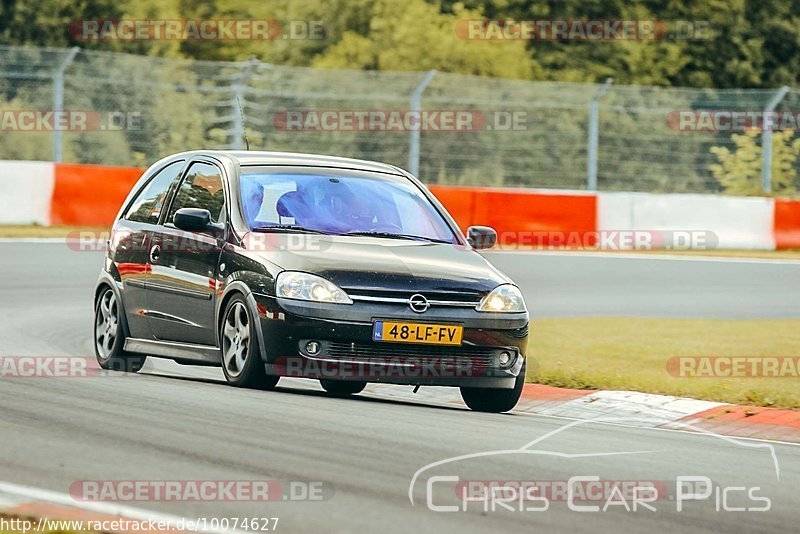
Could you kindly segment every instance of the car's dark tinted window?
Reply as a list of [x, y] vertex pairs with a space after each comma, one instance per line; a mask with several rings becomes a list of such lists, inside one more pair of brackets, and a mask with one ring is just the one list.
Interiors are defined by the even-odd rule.
[[172, 221], [176, 212], [182, 208], [198, 208], [207, 209], [211, 214], [211, 218], [214, 223], [221, 222], [224, 218], [224, 211], [225, 202], [223, 185], [220, 168], [206, 163], [194, 163], [190, 167], [174, 198], [167, 221]]
[[125, 216], [126, 220], [155, 224], [157, 223], [167, 197], [170, 187], [177, 178], [179, 173], [183, 166], [184, 161], [178, 161], [170, 164], [160, 170], [147, 184], [134, 200], [131, 206]]

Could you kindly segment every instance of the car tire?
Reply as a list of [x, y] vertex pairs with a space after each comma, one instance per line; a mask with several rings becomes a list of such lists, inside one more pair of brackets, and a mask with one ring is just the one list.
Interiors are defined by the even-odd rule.
[[339, 397], [345, 397], [357, 394], [363, 391], [367, 383], [362, 381], [323, 380], [320, 380], [320, 383], [323, 388], [329, 395]]
[[220, 354], [223, 371], [228, 384], [237, 387], [269, 390], [275, 388], [280, 377], [267, 374], [261, 356], [256, 328], [258, 328], [257, 321], [253, 316], [243, 295], [237, 294], [231, 298], [226, 307], [220, 327]]
[[525, 381], [526, 367], [526, 363], [523, 362], [522, 368], [516, 379], [513, 389], [487, 388], [479, 388], [461, 387], [460, 389], [462, 398], [467, 406], [474, 411], [493, 413], [500, 413], [509, 411], [515, 407], [521, 396]]
[[109, 287], [105, 287], [95, 304], [94, 339], [95, 354], [101, 369], [135, 373], [142, 368], [146, 360], [147, 356], [135, 354], [124, 351], [126, 336], [124, 321], [124, 310], [114, 291]]

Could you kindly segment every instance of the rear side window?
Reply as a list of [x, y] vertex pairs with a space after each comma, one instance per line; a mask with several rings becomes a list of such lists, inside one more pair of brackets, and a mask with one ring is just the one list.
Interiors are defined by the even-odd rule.
[[183, 166], [184, 161], [178, 161], [170, 164], [159, 171], [148, 183], [136, 197], [133, 202], [125, 217], [127, 220], [144, 223], [157, 224], [161, 212], [164, 206], [170, 187], [177, 178], [179, 173]]
[[224, 221], [225, 207], [225, 201], [222, 177], [220, 169], [213, 165], [199, 162], [191, 165], [175, 196], [166, 222], [171, 222], [179, 209], [186, 208], [199, 208], [209, 210], [212, 222], [216, 223]]

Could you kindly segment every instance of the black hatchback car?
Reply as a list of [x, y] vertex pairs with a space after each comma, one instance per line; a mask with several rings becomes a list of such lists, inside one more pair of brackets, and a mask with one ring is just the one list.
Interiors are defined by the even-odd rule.
[[396, 167], [379, 163], [318, 155], [261, 152], [197, 151], [167, 156], [146, 171], [129, 196], [114, 223], [105, 264], [94, 293], [96, 357], [103, 368], [137, 372], [148, 356], [169, 358], [183, 364], [221, 366], [230, 385], [272, 389], [282, 375], [319, 379], [324, 389], [335, 396], [359, 393], [368, 382], [460, 387], [464, 401], [471, 409], [493, 412], [509, 411], [518, 402], [524, 382], [529, 316], [519, 289], [475, 250], [493, 246], [497, 235], [488, 227], [471, 227], [466, 238], [440, 203], [416, 178]]

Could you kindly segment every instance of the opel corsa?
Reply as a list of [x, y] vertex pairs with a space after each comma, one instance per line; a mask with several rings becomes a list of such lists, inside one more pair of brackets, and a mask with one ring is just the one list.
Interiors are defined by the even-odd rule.
[[148, 169], [133, 189], [114, 223], [103, 270], [95, 289], [94, 344], [100, 367], [137, 373], [148, 356], [170, 358], [182, 364], [221, 366], [227, 381], [233, 386], [272, 389], [283, 375], [317, 379], [332, 396], [359, 394], [368, 382], [459, 387], [465, 403], [474, 410], [502, 413], [515, 407], [524, 383], [529, 316], [519, 288], [476, 251], [494, 246], [497, 234], [489, 227], [469, 227], [466, 238], [441, 204], [414, 176], [392, 165], [319, 155], [240, 151], [193, 151], [166, 157]]

